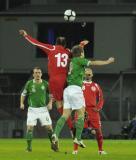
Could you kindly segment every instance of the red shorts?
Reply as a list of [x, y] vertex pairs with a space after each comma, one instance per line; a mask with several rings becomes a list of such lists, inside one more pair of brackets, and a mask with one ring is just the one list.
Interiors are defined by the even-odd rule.
[[[92, 109], [92, 108], [87, 109], [86, 107], [86, 113], [87, 111], [88, 115], [84, 122], [84, 128], [90, 128], [97, 129], [101, 128], [101, 125], [100, 116], [99, 112], [94, 112]], [[74, 118], [74, 122], [76, 122], [78, 118], [77, 112], [76, 114], [75, 112]]]
[[50, 77], [49, 82], [49, 88], [50, 92], [53, 96], [55, 99], [55, 100], [62, 101], [63, 99], [63, 93], [64, 89], [66, 86], [66, 80], [67, 76], [64, 74], [60, 75], [59, 75], [52, 77]]
[[89, 125], [87, 126], [94, 129], [98, 129], [101, 128], [101, 123], [100, 116], [99, 112], [96, 112], [92, 110], [92, 107], [86, 107], [86, 110], [88, 114], [87, 120], [85, 122], [86, 124], [84, 125]]

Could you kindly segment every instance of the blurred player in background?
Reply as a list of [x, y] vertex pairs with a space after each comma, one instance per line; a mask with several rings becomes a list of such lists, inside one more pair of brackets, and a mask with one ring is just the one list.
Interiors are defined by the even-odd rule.
[[83, 129], [84, 123], [84, 117], [85, 103], [82, 89], [82, 85], [84, 73], [84, 69], [86, 66], [95, 65], [104, 65], [109, 64], [114, 62], [114, 58], [109, 58], [108, 60], [102, 61], [96, 60], [98, 61], [91, 61], [87, 59], [84, 58], [84, 49], [80, 45], [76, 45], [71, 50], [73, 58], [72, 58], [69, 66], [68, 81], [68, 86], [64, 91], [64, 105], [63, 114], [57, 122], [54, 133], [52, 137], [53, 144], [54, 143], [58, 141], [58, 139], [59, 135], [67, 119], [71, 114], [72, 110], [74, 110], [77, 112], [78, 116], [75, 127], [76, 127], [76, 133], [75, 137], [74, 142], [83, 148], [85, 148], [86, 147], [81, 139], [81, 134]]
[[[52, 122], [48, 111], [47, 104], [47, 96], [48, 84], [46, 80], [41, 79], [42, 75], [42, 72], [40, 68], [39, 67], [35, 67], [33, 70], [33, 79], [28, 81], [27, 82], [21, 95], [20, 102], [20, 109], [24, 110], [24, 102], [27, 95], [28, 99], [28, 103], [29, 107], [28, 106], [27, 121], [27, 130], [26, 134], [27, 144], [27, 151], [30, 152], [32, 151], [32, 147], [33, 129], [34, 127], [37, 123], [37, 119], [39, 119], [41, 123], [41, 125], [45, 127], [46, 128], [48, 132], [48, 136], [51, 142], [51, 138], [53, 131], [52, 126]], [[51, 143], [51, 148], [55, 151], [56, 151], [55, 145]]]
[[[98, 153], [101, 154], [107, 154], [103, 149], [103, 137], [101, 128], [101, 124], [100, 115], [99, 113], [103, 106], [104, 101], [103, 98], [103, 94], [101, 89], [99, 85], [96, 83], [92, 81], [93, 74], [92, 69], [88, 68], [86, 68], [85, 71], [85, 80], [83, 82], [82, 88], [85, 99], [85, 104], [86, 108], [85, 108], [87, 115], [84, 126], [90, 128], [90, 132], [93, 134], [95, 134], [98, 145]], [[78, 145], [74, 143], [74, 149], [73, 154], [77, 154], [78, 152]]]
[[[63, 91], [66, 86], [66, 82], [68, 70], [68, 66], [70, 55], [71, 57], [71, 53], [68, 49], [64, 48], [66, 47], [66, 42], [65, 37], [58, 37], [56, 40], [56, 44], [54, 45], [42, 43], [28, 35], [26, 31], [24, 30], [19, 30], [20, 35], [24, 36], [27, 41], [43, 50], [43, 54], [46, 54], [48, 57], [48, 66], [49, 84], [49, 89], [52, 99], [55, 99], [57, 107], [58, 112], [61, 114], [63, 113], [63, 106], [62, 102], [63, 98]], [[68, 126], [70, 129], [72, 135], [72, 131], [73, 127], [71, 118], [69, 117], [67, 121]], [[50, 105], [50, 110], [52, 107], [52, 100], [49, 105]]]

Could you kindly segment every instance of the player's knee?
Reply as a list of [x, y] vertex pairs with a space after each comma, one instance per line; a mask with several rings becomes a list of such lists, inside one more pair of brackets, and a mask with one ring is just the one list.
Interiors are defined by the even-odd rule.
[[63, 117], [65, 117], [66, 121], [68, 119], [71, 114], [71, 111], [68, 109], [64, 109], [63, 112]]
[[78, 117], [83, 118], [84, 118], [84, 110], [80, 109], [77, 113], [78, 113]]
[[65, 114], [61, 115], [67, 120], [69, 116], [70, 115]]
[[52, 130], [52, 126], [50, 125], [48, 125], [44, 127], [48, 130]]

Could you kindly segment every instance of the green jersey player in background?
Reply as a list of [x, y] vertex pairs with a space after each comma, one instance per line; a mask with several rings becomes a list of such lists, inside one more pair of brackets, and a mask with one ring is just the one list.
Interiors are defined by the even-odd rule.
[[[34, 126], [37, 124], [37, 120], [38, 118], [40, 122], [42, 126], [43, 126], [47, 129], [48, 133], [48, 136], [51, 142], [51, 138], [53, 130], [52, 127], [52, 123], [48, 110], [47, 106], [48, 100], [47, 101], [48, 84], [46, 80], [41, 79], [42, 75], [42, 72], [40, 68], [39, 67], [35, 67], [33, 70], [33, 79], [28, 81], [27, 82], [21, 95], [20, 102], [20, 109], [24, 110], [24, 103], [26, 95], [28, 98], [28, 102], [29, 108], [28, 106], [27, 121], [27, 130], [26, 134], [27, 144], [27, 151], [32, 151], [32, 146], [33, 130]], [[51, 148], [55, 151], [56, 151], [53, 144], [51, 143]]]
[[52, 136], [52, 142], [54, 143], [58, 141], [58, 139], [60, 132], [64, 125], [67, 119], [71, 114], [72, 110], [74, 110], [77, 112], [78, 118], [75, 125], [76, 127], [76, 133], [75, 137], [74, 142], [83, 148], [85, 148], [86, 147], [82, 140], [81, 139], [81, 134], [83, 129], [84, 123], [84, 116], [85, 106], [85, 102], [82, 90], [81, 88], [83, 80], [84, 72], [84, 70], [86, 66], [95, 65], [106, 65], [114, 62], [114, 58], [112, 57], [107, 60], [103, 61], [99, 60], [93, 61], [87, 60], [89, 59], [84, 58], [84, 50], [82, 46], [76, 45], [71, 50], [73, 58], [71, 60], [69, 67], [69, 72], [67, 80], [68, 82], [68, 86], [69, 87], [65, 88], [63, 98], [64, 96], [64, 105], [63, 114], [57, 122], [54, 133]]

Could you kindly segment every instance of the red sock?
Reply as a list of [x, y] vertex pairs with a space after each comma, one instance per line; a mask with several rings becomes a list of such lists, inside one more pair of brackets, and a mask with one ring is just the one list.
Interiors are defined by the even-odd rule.
[[74, 151], [78, 151], [78, 144], [74, 143], [74, 147], [73, 145], [74, 148]]
[[96, 139], [98, 144], [98, 148], [100, 152], [101, 151], [103, 150], [103, 137], [101, 128], [99, 129], [97, 129], [96, 132]]
[[[70, 116], [67, 120], [67, 122], [66, 122], [70, 130], [71, 129], [73, 128], [73, 125], [71, 117]], [[63, 113], [63, 107], [57, 109], [60, 114], [62, 115]]]

